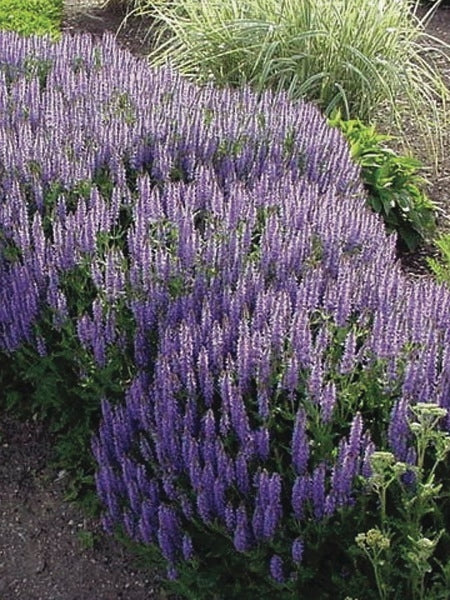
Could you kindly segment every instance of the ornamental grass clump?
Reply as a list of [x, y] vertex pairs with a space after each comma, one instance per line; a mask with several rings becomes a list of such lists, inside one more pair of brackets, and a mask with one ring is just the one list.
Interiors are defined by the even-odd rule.
[[[286, 95], [195, 86], [168, 69], [156, 70], [116, 47], [112, 36], [95, 43], [87, 36], [64, 37], [58, 44], [5, 34], [0, 35], [0, 235], [0, 359], [14, 373], [20, 372], [31, 387], [23, 401], [68, 432], [83, 423], [82, 439], [102, 420], [91, 445], [97, 466], [96, 489], [103, 506], [105, 529], [122, 533], [164, 564], [174, 589], [188, 598], [296, 598], [299, 594], [324, 600], [339, 592], [356, 596], [363, 584], [369, 598], [376, 598], [375, 576], [354, 541], [359, 534], [381, 528], [373, 483], [372, 454], [387, 451], [404, 464], [401, 497], [414, 498], [417, 468], [426, 469], [426, 460], [415, 451], [415, 404], [433, 402], [443, 411], [438, 428], [449, 431], [450, 294], [442, 285], [411, 281], [402, 275], [395, 258], [395, 235], [387, 236], [382, 222], [368, 208], [359, 172], [339, 131], [328, 126], [316, 107], [306, 103], [290, 104]], [[400, 550], [391, 562], [396, 567], [398, 598], [409, 597], [406, 559]], [[386, 509], [399, 519], [399, 494], [386, 494]], [[433, 551], [444, 561], [445, 533]], [[415, 590], [432, 586], [419, 572]], [[449, 481], [445, 463], [438, 476]]]
[[423, 29], [434, 8], [421, 19], [417, 15], [418, 2], [410, 0], [282, 0], [254, 0], [243, 2], [236, 0], [174, 0], [163, 4], [150, 2], [136, 10], [141, 14], [151, 14], [161, 38], [150, 57], [155, 64], [164, 64], [167, 60], [184, 74], [200, 82], [212, 80], [218, 84], [237, 86], [249, 83], [257, 92], [268, 88], [287, 91], [292, 99], [303, 98], [314, 102], [328, 115], [338, 107], [346, 118], [358, 118], [364, 121], [382, 118], [383, 123], [394, 123], [403, 131], [405, 114], [426, 135], [430, 148], [439, 149], [446, 120], [440, 111], [448, 98], [448, 89], [435, 65], [435, 58], [448, 59], [448, 45], [426, 33]]

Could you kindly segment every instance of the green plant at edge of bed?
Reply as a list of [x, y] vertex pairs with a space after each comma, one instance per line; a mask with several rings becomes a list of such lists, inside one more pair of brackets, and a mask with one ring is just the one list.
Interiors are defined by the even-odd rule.
[[24, 35], [38, 34], [42, 35], [47, 34], [56, 39], [60, 36], [60, 28], [62, 16], [63, 0], [1, 0], [0, 5], [0, 29], [14, 31]]
[[446, 233], [437, 238], [435, 244], [439, 252], [439, 258], [429, 257], [427, 259], [427, 263], [435, 277], [439, 283], [444, 283], [450, 286], [450, 234]]
[[423, 191], [423, 187], [427, 182], [418, 172], [422, 163], [411, 156], [401, 156], [383, 143], [394, 138], [378, 133], [373, 125], [367, 125], [358, 119], [344, 120], [338, 110], [328, 121], [330, 125], [339, 128], [349, 144], [352, 157], [361, 168], [361, 176], [368, 195], [368, 203], [374, 211], [382, 216], [388, 229], [397, 231], [408, 250], [414, 250], [422, 241], [429, 240], [435, 232], [435, 219], [436, 207]]

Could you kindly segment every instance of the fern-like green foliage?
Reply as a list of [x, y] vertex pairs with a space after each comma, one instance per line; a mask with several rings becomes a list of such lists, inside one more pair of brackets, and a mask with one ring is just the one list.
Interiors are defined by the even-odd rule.
[[448, 233], [440, 236], [435, 242], [436, 246], [439, 250], [440, 258], [438, 259], [431, 257], [427, 259], [427, 263], [438, 282], [446, 284], [450, 286], [450, 234]]
[[351, 155], [361, 168], [361, 175], [368, 194], [368, 201], [371, 208], [383, 218], [388, 230], [397, 232], [408, 250], [414, 250], [421, 242], [430, 240], [435, 231], [435, 219], [436, 207], [423, 190], [427, 180], [418, 173], [422, 163], [411, 156], [401, 156], [384, 143], [394, 138], [378, 133], [373, 125], [367, 125], [358, 119], [344, 120], [338, 110], [329, 120], [330, 125], [338, 127], [350, 145]]

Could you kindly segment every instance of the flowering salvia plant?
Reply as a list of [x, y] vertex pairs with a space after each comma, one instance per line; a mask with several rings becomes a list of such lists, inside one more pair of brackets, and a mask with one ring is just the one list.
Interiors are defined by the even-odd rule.
[[95, 371], [120, 380], [124, 396], [101, 398], [108, 386], [96, 386], [103, 419], [91, 446], [97, 463], [96, 483], [107, 531], [121, 530], [134, 541], [159, 550], [172, 580], [190, 583], [181, 590], [189, 597], [262, 598], [277, 592], [279, 598], [293, 598], [300, 590], [322, 599], [340, 582], [330, 580], [319, 561], [327, 554], [344, 570], [338, 576], [345, 581], [343, 531], [359, 531], [357, 509], [369, 502], [372, 453], [386, 449], [411, 468], [405, 485], [414, 486], [414, 457], [410, 406], [431, 400], [446, 411], [440, 426], [449, 429], [450, 294], [432, 282], [410, 282], [395, 263], [395, 238], [386, 236], [382, 223], [367, 208], [363, 188], [342, 136], [310, 104], [290, 104], [284, 96], [196, 87], [169, 70], [154, 70], [116, 46], [111, 36], [95, 43], [87, 36], [65, 37], [58, 43], [0, 33], [0, 347], [4, 355], [19, 355], [30, 346], [43, 361], [53, 354], [55, 340], [69, 340], [75, 371], [85, 387]]

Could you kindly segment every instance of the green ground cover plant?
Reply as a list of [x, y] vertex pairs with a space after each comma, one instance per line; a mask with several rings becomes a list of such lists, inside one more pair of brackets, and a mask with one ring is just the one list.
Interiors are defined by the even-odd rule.
[[[441, 112], [448, 98], [448, 91], [433, 63], [435, 54], [426, 51], [428, 35], [424, 33], [424, 24], [429, 15], [420, 20], [416, 16], [418, 2], [391, 0], [372, 2], [364, 0], [284, 0], [280, 3], [269, 0], [252, 0], [248, 2], [212, 0], [175, 0], [162, 4], [149, 3], [139, 9], [140, 13], [151, 12], [162, 38], [150, 58], [158, 64], [169, 61], [184, 74], [200, 82], [211, 80], [217, 84], [238, 86], [249, 82], [257, 91], [269, 88], [287, 90], [292, 98], [304, 98], [317, 103], [327, 115], [339, 107], [344, 118], [358, 118], [366, 122], [382, 113], [403, 131], [404, 110], [413, 119], [427, 140], [431, 151], [436, 155], [440, 146], [439, 139], [445, 119]], [[445, 45], [437, 40], [432, 40], [436, 52]]]
[[48, 34], [55, 38], [59, 37], [62, 14], [63, 0], [2, 0], [0, 4], [0, 29], [18, 32], [25, 35], [36, 34]]

